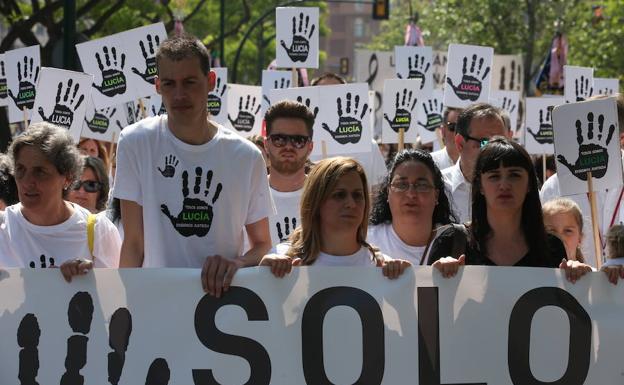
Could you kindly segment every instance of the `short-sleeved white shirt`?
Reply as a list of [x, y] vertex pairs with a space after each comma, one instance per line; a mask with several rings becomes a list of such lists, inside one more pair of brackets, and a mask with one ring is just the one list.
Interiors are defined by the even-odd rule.
[[466, 180], [461, 170], [459, 160], [454, 165], [442, 171], [446, 192], [450, 202], [452, 210], [458, 218], [459, 222], [463, 223], [471, 220], [471, 192], [472, 186], [470, 182]]
[[[342, 256], [333, 255], [322, 252], [320, 252], [313, 264], [313, 266], [330, 266], [334, 267], [341, 266], [376, 266], [376, 263], [369, 248], [362, 246], [356, 253], [349, 255]], [[291, 245], [288, 243], [282, 243], [277, 245], [274, 250], [278, 254], [285, 255]], [[383, 260], [390, 260], [391, 258], [384, 254], [379, 254]]]
[[446, 147], [439, 150], [432, 152], [431, 155], [433, 159], [435, 164], [437, 165], [440, 170], [443, 170], [450, 167], [454, 165], [453, 161], [449, 155]]
[[[383, 223], [378, 225], [370, 225], [368, 228], [367, 242], [376, 247], [392, 258], [406, 260], [416, 266], [421, 264], [421, 258], [425, 258], [424, 266], [430, 250], [426, 246], [412, 246], [406, 243], [398, 236], [391, 223]], [[430, 242], [431, 245], [439, 233], [437, 229]], [[426, 251], [427, 255], [423, 255]]]

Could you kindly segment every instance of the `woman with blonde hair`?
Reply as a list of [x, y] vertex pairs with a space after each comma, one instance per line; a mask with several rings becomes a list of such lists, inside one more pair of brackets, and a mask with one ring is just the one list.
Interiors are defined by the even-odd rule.
[[561, 239], [565, 247], [568, 260], [574, 260], [585, 263], [585, 259], [582, 253], [581, 248], [583, 237], [583, 220], [582, 213], [578, 205], [570, 199], [566, 198], [559, 198], [548, 201], [542, 205], [542, 209], [545, 227], [547, 231], [556, 235]]

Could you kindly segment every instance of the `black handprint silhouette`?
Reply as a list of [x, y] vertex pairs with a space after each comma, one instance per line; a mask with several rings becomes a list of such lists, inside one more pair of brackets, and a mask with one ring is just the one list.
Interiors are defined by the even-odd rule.
[[68, 319], [70, 327], [75, 334], [71, 336], [67, 339], [67, 353], [65, 361], [65, 373], [62, 375], [60, 385], [84, 385], [84, 377], [80, 374], [80, 370], [86, 365], [87, 359], [87, 344], [89, 339], [87, 336], [90, 331], [94, 308], [92, 297], [88, 292], [78, 292], [71, 298], [68, 308]]
[[[601, 178], [606, 174], [608, 163], [608, 153], [607, 148], [613, 136], [615, 129], [615, 125], [611, 123], [606, 140], [602, 145], [604, 125], [604, 115], [598, 115], [598, 126], [597, 143], [591, 143], [585, 144], [581, 129], [582, 124], [580, 120], [576, 120], [577, 141], [579, 145], [577, 160], [574, 165], [570, 164], [562, 154], [557, 155], [557, 160], [571, 171], [571, 173], [581, 180], [586, 181], [588, 172], [592, 172], [593, 178]], [[591, 111], [587, 116], [587, 139], [591, 141], [594, 137], [594, 115]]]
[[516, 108], [516, 105], [511, 98], [507, 98], [505, 95], [502, 100], [501, 109], [502, 109], [510, 114], [514, 112]]
[[[289, 88], [291, 80], [286, 78], [281, 78], [281, 82], [280, 80], [276, 80], [274, 81], [274, 85], [272, 89], [280, 89]], [[271, 106], [271, 102], [267, 95], [263, 95], [263, 99]]]
[[539, 144], [552, 144], [554, 137], [552, 125], [551, 120], [551, 113], [552, 107], [548, 107], [545, 112], [542, 108], [539, 111], [539, 129], [535, 132], [529, 127], [527, 127], [527, 130]]
[[86, 98], [82, 92], [78, 98], [79, 83], [73, 84], [73, 79], [69, 78], [63, 97], [61, 97], [63, 86], [63, 82], [59, 82], [56, 97], [55, 105], [51, 114], [46, 117], [43, 108], [39, 107], [38, 112], [42, 119], [68, 129], [70, 128], [73, 122], [74, 113]]
[[499, 90], [519, 90], [520, 88], [521, 70], [521, 66], [519, 62], [516, 66], [516, 60], [511, 60], [509, 73], [510, 75], [509, 85], [506, 84], [506, 74], [507, 70], [505, 66], [501, 66]]
[[123, 71], [126, 56], [124, 52], [120, 56], [120, 62], [118, 60], [116, 47], [110, 47], [104, 46], [102, 49], [104, 58], [104, 62], [102, 62], [102, 58], [99, 52], [95, 54], [96, 59], [100, 70], [101, 71], [102, 81], [101, 85], [92, 84], [94, 87], [103, 94], [109, 97], [112, 97], [118, 94], [124, 94], [126, 91], [126, 77]]
[[[205, 236], [209, 232], [213, 219], [214, 214], [212, 205], [214, 205], [222, 191], [222, 184], [218, 182], [214, 194], [210, 204], [198, 198], [189, 198], [188, 177], [188, 173], [185, 169], [182, 174], [182, 191], [184, 199], [182, 205], [182, 211], [175, 217], [170, 214], [168, 207], [164, 204], [161, 205], [161, 211], [167, 216], [178, 233], [186, 237], [193, 235], [200, 236]], [[201, 196], [201, 181], [203, 172], [201, 167], [195, 167], [195, 184], [192, 192], [197, 196]], [[213, 177], [213, 171], [209, 170], [206, 175], [206, 182], [203, 196], [208, 197]]]
[[151, 111], [153, 116], [157, 116], [162, 115], [167, 113], [166, 109], [163, 103], [161, 101], [160, 106], [161, 107], [157, 110], [156, 111], [156, 106], [154, 105], [151, 106]]
[[[52, 267], [56, 267], [54, 258], [51, 257], [48, 259], [49, 265], [46, 262], [46, 256], [42, 254], [39, 259], [40, 261], [40, 267], [43, 268]], [[37, 266], [36, 265], [35, 261], [30, 261], [29, 266], [30, 268], [34, 268]]]
[[39, 356], [38, 352], [39, 340], [41, 333], [37, 317], [33, 313], [28, 313], [22, 318], [17, 331], [17, 339], [18, 345], [22, 348], [19, 353], [19, 369], [18, 378], [20, 381], [20, 385], [39, 385], [36, 379], [39, 369]]
[[164, 169], [159, 168], [158, 166], [158, 171], [160, 171], [161, 175], [166, 178], [170, 178], [174, 176], [175, 174], [175, 167], [177, 167], [179, 163], [179, 160], [173, 155], [171, 154], [165, 157], [165, 165]]
[[460, 82], [456, 87], [450, 77], [447, 77], [447, 82], [452, 88], [459, 99], [464, 100], [476, 101], [480, 96], [482, 89], [482, 82], [487, 76], [490, 70], [489, 66], [484, 70], [480, 79], [478, 79], [484, 64], [484, 57], [480, 58], [477, 66], [477, 56], [475, 53], [472, 57], [471, 65], [469, 72], [467, 66], [468, 58], [464, 57], [463, 61], [462, 74], [461, 84]]
[[254, 126], [255, 120], [255, 116], [260, 111], [261, 105], [256, 103], [256, 97], [251, 98], [251, 96], [247, 94], [246, 102], [243, 109], [243, 101], [244, 97], [241, 96], [239, 102], [239, 110], [238, 115], [234, 121], [228, 113], [228, 119], [234, 128], [239, 131], [243, 131], [248, 132], [252, 130]]
[[[429, 62], [425, 62], [425, 56], [416, 54], [412, 65], [412, 58], [408, 56], [408, 70], [407, 79], [420, 79], [421, 81], [420, 89], [424, 88], [425, 82], [425, 73], [429, 70], [431, 63]], [[397, 74], [399, 78], [406, 78], [402, 74]]]
[[360, 99], [359, 95], [355, 95], [353, 109], [351, 108], [352, 100], [352, 93], [346, 93], [346, 114], [343, 115], [342, 100], [338, 97], [337, 99], [338, 126], [333, 132], [326, 123], [322, 124], [323, 129], [327, 131], [332, 137], [336, 141], [341, 144], [354, 143], [358, 143], [362, 135], [363, 128], [361, 123], [368, 109], [367, 103], [364, 103], [361, 108], [361, 113], [358, 113]]
[[[599, 95], [610, 96], [616, 93], [614, 89], [610, 88], [605, 88], [597, 90], [597, 94]], [[2, 98], [1, 92], [1, 88], [0, 90], [0, 98]], [[0, 81], [1, 82], [2, 79], [0, 79]], [[1, 83], [0, 83], [0, 87], [1, 87]]]
[[8, 95], [8, 89], [6, 75], [5, 70], [5, 66], [4, 61], [0, 61], [0, 99], [5, 99]]
[[39, 66], [34, 67], [34, 59], [31, 57], [24, 56], [23, 63], [23, 71], [22, 68], [21, 62], [18, 61], [17, 65], [18, 73], [18, 80], [19, 82], [17, 95], [13, 94], [12, 90], [9, 90], [9, 95], [13, 100], [16, 106], [21, 110], [25, 108], [28, 109], [32, 109], [35, 100], [36, 92], [35, 85], [37, 81], [39, 72]]
[[213, 91], [209, 93], [207, 103], [207, 107], [210, 114], [214, 116], [218, 115], [220, 113], [222, 106], [222, 98], [226, 90], [227, 86], [225, 82], [221, 88], [221, 78], [219, 77], [216, 82], [216, 85]]
[[401, 128], [406, 132], [409, 130], [412, 118], [412, 112], [417, 104], [417, 100], [415, 97], [412, 101], [413, 91], [409, 91], [405, 88], [402, 93], [402, 99], [400, 91], [396, 93], [395, 104], [395, 112], [393, 120], [389, 119], [388, 115], [384, 113], [384, 117], [393, 131], [398, 133]]
[[422, 122], [418, 121], [418, 124], [423, 127], [428, 131], [432, 132], [436, 130], [442, 123], [442, 116], [443, 104], [436, 99], [429, 99], [428, 102], [423, 103], [424, 111], [427, 118], [426, 122]]
[[296, 228], [297, 224], [297, 219], [294, 217], [290, 218], [284, 217], [283, 231], [282, 228], [282, 224], [278, 222], [276, 224], [277, 234], [280, 242], [284, 242], [288, 240], [288, 238], [292, 231]]
[[299, 29], [296, 28], [297, 20], [296, 16], [292, 18], [292, 31], [293, 35], [290, 48], [288, 48], [283, 40], [280, 41], [281, 46], [286, 50], [287, 54], [293, 62], [305, 62], [308, 58], [310, 47], [309, 40], [312, 36], [315, 30], [315, 25], [310, 23], [310, 19], [309, 15], [305, 15], [305, 25], [304, 22], [304, 14], [302, 11], [299, 16]]
[[304, 104], [305, 106], [313, 112], [315, 118], [316, 118], [319, 111], [319, 107], [318, 106], [314, 107], [311, 106], [311, 100], [308, 98], [304, 99], [306, 100], [304, 101], [302, 96], [297, 96], [297, 102]]
[[93, 132], [100, 133], [104, 133], [108, 130], [110, 122], [110, 118], [115, 114], [117, 108], [112, 108], [108, 108], [94, 111], [93, 118], [89, 121], [84, 118], [88, 128]]
[[575, 79], [575, 96], [577, 102], [585, 100], [593, 95], [593, 83], [591, 86], [589, 83], [590, 79], [585, 77], [583, 74], [580, 78]]
[[147, 50], [143, 39], [139, 43], [143, 57], [145, 60], [145, 69], [143, 72], [139, 71], [136, 67], [132, 67], [133, 73], [139, 75], [142, 79], [151, 84], [155, 84], [155, 78], [157, 75], [157, 69], [156, 62], [155, 53], [158, 48], [160, 44], [160, 37], [156, 34], [153, 38], [151, 34], [147, 34], [146, 38], [148, 47]]
[[108, 355], [108, 382], [113, 385], [118, 385], [123, 369], [125, 362], [125, 355], [127, 350], [132, 329], [132, 318], [130, 312], [125, 308], [119, 308], [112, 314], [109, 326], [109, 345], [112, 350]]

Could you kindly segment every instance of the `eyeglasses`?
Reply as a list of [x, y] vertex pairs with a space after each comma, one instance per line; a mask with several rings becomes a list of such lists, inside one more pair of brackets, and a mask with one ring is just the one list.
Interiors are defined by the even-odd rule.
[[279, 147], [284, 147], [289, 141], [293, 147], [297, 149], [301, 149], [310, 141], [310, 137], [302, 135], [296, 135], [276, 134], [272, 134], [267, 137], [273, 144], [274, 146]]
[[448, 130], [452, 132], [454, 132], [456, 128], [456, 122], [446, 122], [445, 124]]
[[78, 191], [82, 186], [86, 192], [93, 193], [100, 191], [103, 187], [103, 185], [101, 182], [90, 180], [86, 180], [84, 181], [77, 181], [72, 185], [72, 189]]
[[436, 187], [430, 184], [422, 182], [413, 183], [409, 183], [405, 181], [398, 181], [390, 184], [390, 189], [394, 192], [398, 193], [402, 193], [407, 192], [410, 188], [414, 191], [420, 193], [427, 193], [432, 191]]
[[478, 143], [479, 143], [480, 147], [481, 148], [488, 144], [489, 140], [489, 138], [474, 138], [467, 134], [463, 135], [463, 137], [467, 140], [472, 140]]

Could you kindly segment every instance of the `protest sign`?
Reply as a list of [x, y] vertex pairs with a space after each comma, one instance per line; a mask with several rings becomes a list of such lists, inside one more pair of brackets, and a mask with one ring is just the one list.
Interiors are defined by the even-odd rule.
[[579, 102], [587, 99], [594, 94], [594, 82], [593, 75], [594, 69], [587, 67], [581, 67], [565, 65], [564, 68], [564, 97], [567, 103]]
[[110, 142], [116, 142], [122, 129], [137, 121], [139, 115], [137, 103], [133, 102], [124, 103], [120, 105], [101, 109], [96, 109], [91, 99], [87, 104], [86, 115], [82, 127], [81, 137]]
[[[526, 98], [525, 149], [531, 154], [554, 154], [554, 140], [552, 118], [552, 109], [556, 106], [566, 103], [562, 97], [556, 98], [534, 97]], [[568, 128], [568, 136], [571, 136], [570, 129]]]
[[287, 88], [291, 87], [291, 71], [262, 70], [262, 105], [261, 112], [262, 116], [264, 116], [268, 107], [272, 104], [270, 99], [269, 92], [272, 89], [283, 88]]
[[443, 99], [443, 91], [439, 89], [435, 89], [429, 97], [421, 99], [419, 104], [417, 125], [420, 137], [422, 143], [429, 143], [437, 141], [436, 129], [438, 129], [443, 122], [443, 112], [444, 108]]
[[493, 49], [489, 47], [455, 44], [450, 44], [448, 51], [448, 59], [446, 75], [447, 85], [444, 89], [444, 104], [448, 107], [453, 107], [464, 108], [471, 104], [478, 102], [489, 102], [491, 72], [493, 57]]
[[227, 99], [228, 97], [227, 108], [227, 117], [228, 121], [227, 126], [242, 136], [246, 137], [252, 135], [256, 135], [261, 133], [262, 120], [263, 118], [260, 113], [262, 94], [262, 88], [259, 86], [253, 86], [234, 84], [228, 84]]
[[216, 75], [215, 88], [208, 94], [207, 107], [211, 116], [210, 119], [218, 123], [225, 125], [227, 124], [227, 120], [228, 80], [228, 72], [227, 68], [224, 67], [220, 68], [212, 68]]
[[512, 133], [516, 133], [518, 129], [518, 115], [520, 108], [520, 92], [516, 91], [502, 91], [494, 90], [490, 92], [490, 103], [506, 112], [510, 120], [510, 126]]
[[433, 83], [432, 48], [430, 47], [402, 46], [395, 46], [396, 77], [403, 79], [421, 79], [420, 89], [426, 88], [431, 91], [434, 87]]
[[277, 103], [283, 100], [290, 100], [299, 102], [307, 106], [313, 113], [315, 117], [312, 140], [314, 143], [312, 154], [317, 155], [322, 155], [322, 141], [324, 138], [321, 133], [322, 129], [320, 119], [316, 118], [321, 112], [320, 93], [321, 87], [327, 87], [325, 86], [317, 86], [315, 87], [280, 88], [278, 88], [269, 90], [269, 98], [273, 104]]
[[155, 85], [155, 79], [157, 75], [156, 58], [156, 53], [161, 42], [167, 39], [167, 34], [163, 23], [161, 22], [125, 31], [120, 34], [120, 38], [124, 42], [127, 55], [127, 65], [131, 70], [128, 80], [128, 84], [136, 90], [137, 97], [144, 97], [156, 94]]
[[36, 87], [38, 80], [40, 69], [40, 45], [26, 47], [8, 51], [5, 54], [6, 76], [9, 100], [8, 118], [10, 123], [23, 122], [30, 119], [37, 91]]
[[443, 89], [446, 83], [446, 71], [448, 59], [447, 55], [447, 51], [433, 51], [433, 72], [434, 88], [439, 89]]
[[37, 86], [37, 93], [33, 109], [37, 112], [32, 115], [31, 123], [46, 121], [69, 130], [70, 134], [75, 141], [79, 141], [88, 101], [91, 97], [93, 76], [89, 74], [46, 67], [42, 67]]
[[594, 94], [609, 96], [611, 96], [619, 92], [619, 78], [594, 78]]
[[493, 62], [493, 67], [491, 84], [493, 89], [504, 91], [520, 91], [522, 94], [524, 82], [524, 69], [521, 55], [494, 55]]
[[8, 96], [8, 90], [6, 73], [5, 58], [5, 54], [0, 54], [0, 106], [7, 106], [9, 101]]
[[[409, 80], [399, 79], [390, 79], [385, 81], [384, 92], [384, 98], [387, 102], [384, 106], [384, 121], [382, 125], [382, 143], [415, 143], [418, 137], [418, 133], [416, 127], [417, 107], [425, 92], [421, 92], [422, 78]], [[393, 99], [394, 103], [390, 103]], [[399, 137], [403, 134], [403, 138]]]
[[319, 9], [316, 7], [276, 7], [276, 66], [282, 68], [318, 68], [319, 44]]
[[166, 109], [162, 101], [162, 97], [158, 94], [154, 94], [144, 99], [145, 103], [146, 112], [147, 116], [157, 116], [162, 115], [167, 113]]

